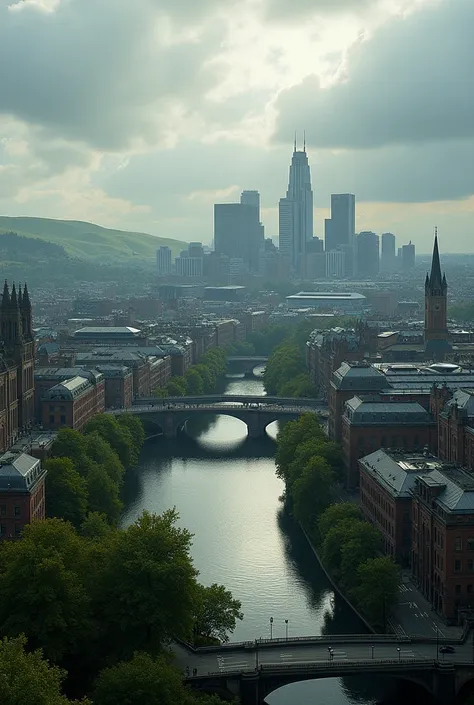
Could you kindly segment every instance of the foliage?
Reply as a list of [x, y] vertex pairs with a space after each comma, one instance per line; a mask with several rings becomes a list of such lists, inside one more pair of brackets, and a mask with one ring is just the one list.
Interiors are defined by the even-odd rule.
[[241, 602], [233, 598], [232, 594], [223, 585], [213, 584], [208, 587], [200, 586], [199, 593], [198, 609], [195, 617], [194, 630], [195, 637], [204, 637], [210, 640], [218, 640], [221, 642], [228, 642], [228, 633], [234, 632], [236, 625], [236, 621], [244, 619], [241, 610]]
[[380, 548], [380, 534], [367, 522], [354, 519], [345, 519], [330, 529], [323, 539], [322, 548], [322, 555], [323, 561], [329, 570], [348, 587], [353, 587], [359, 563], [376, 556]]
[[277, 325], [279, 326], [271, 326], [262, 331], [250, 333], [248, 337], [248, 342], [253, 345], [256, 355], [263, 356], [271, 355], [274, 349], [283, 342], [288, 335], [288, 330], [286, 326]]
[[199, 372], [192, 366], [185, 374], [186, 388], [187, 394], [191, 396], [200, 395], [204, 394], [204, 384], [203, 379]]
[[312, 456], [305, 465], [300, 476], [294, 483], [292, 488], [293, 508], [295, 515], [311, 533], [315, 532], [319, 514], [328, 507], [333, 497], [333, 489], [335, 482], [335, 475], [327, 462], [321, 456]]
[[315, 385], [311, 383], [310, 377], [307, 372], [303, 372], [283, 383], [278, 392], [282, 397], [288, 397], [315, 398], [317, 395], [317, 389]]
[[267, 362], [264, 374], [264, 385], [266, 390], [269, 395], [282, 395], [281, 391], [288, 381], [305, 372], [305, 360], [303, 352], [296, 344], [289, 342], [284, 342], [276, 348], [269, 358]]
[[358, 568], [358, 586], [356, 590], [357, 603], [367, 616], [371, 623], [385, 627], [387, 614], [396, 604], [398, 600], [398, 594], [401, 576], [399, 568], [389, 556], [371, 558], [360, 564]]
[[119, 422], [115, 416], [106, 413], [94, 416], [87, 424], [84, 430], [85, 435], [96, 432], [108, 443], [118, 456], [122, 464], [126, 469], [135, 466], [138, 461], [138, 455], [136, 443], [133, 438], [128, 426]]
[[77, 528], [84, 521], [88, 506], [88, 500], [87, 481], [79, 474], [70, 458], [50, 458], [43, 464], [47, 471], [46, 482], [46, 513], [48, 517], [59, 517], [71, 522]]
[[176, 526], [178, 515], [173, 509], [160, 516], [144, 513], [136, 523], [124, 530], [114, 533], [107, 543], [107, 550], [96, 586], [95, 609], [107, 626], [107, 633], [103, 635], [107, 642], [107, 652], [114, 654], [119, 658], [129, 658], [137, 649], [156, 654], [162, 644], [174, 637], [189, 638], [192, 633], [195, 607], [198, 596], [195, 570], [190, 555], [191, 533]]
[[52, 450], [52, 457], [69, 458], [73, 463], [76, 469], [82, 476], [86, 476], [91, 463], [86, 451], [86, 441], [84, 436], [79, 431], [68, 428], [66, 428], [59, 431], [53, 443]]
[[94, 693], [94, 705], [223, 705], [223, 701], [215, 696], [201, 696], [194, 693], [183, 684], [182, 676], [179, 671], [170, 665], [164, 656], [154, 658], [146, 653], [135, 653], [130, 661], [120, 663], [112, 668], [108, 668], [101, 672], [96, 682]]
[[133, 413], [123, 413], [118, 416], [117, 419], [119, 425], [126, 428], [130, 433], [137, 455], [139, 455], [145, 440], [145, 434], [143, 426], [140, 420]]
[[292, 473], [290, 467], [294, 459], [301, 444], [316, 439], [323, 441], [327, 440], [317, 418], [314, 414], [309, 413], [301, 415], [298, 420], [289, 422], [279, 431], [277, 439], [277, 448], [275, 458], [277, 470], [277, 476], [284, 480], [287, 486], [291, 483], [291, 479]]
[[81, 536], [90, 539], [101, 539], [110, 534], [111, 528], [108, 522], [106, 514], [95, 512], [89, 512], [81, 525], [80, 530]]
[[112, 480], [104, 466], [94, 463], [89, 472], [87, 478], [88, 503], [90, 511], [96, 513], [104, 515], [111, 525], [117, 525], [123, 506], [119, 496], [119, 489], [117, 483]]
[[358, 506], [349, 502], [340, 502], [342, 503], [331, 504], [319, 517], [318, 524], [320, 535], [325, 536], [333, 528], [345, 520], [362, 520], [361, 512]]
[[252, 356], [256, 354], [255, 346], [252, 342], [246, 341], [239, 341], [232, 344], [229, 349], [228, 352], [229, 355], [238, 356]]
[[[100, 464], [104, 469], [112, 481], [119, 487], [123, 485], [124, 468], [117, 454], [110, 445], [97, 431], [85, 435], [85, 447], [87, 455], [95, 464]], [[140, 421], [136, 419], [141, 424]]]
[[[30, 652], [26, 651], [27, 641], [24, 635], [14, 638], [6, 638], [0, 639], [0, 702], [4, 705], [66, 705], [71, 702], [61, 693], [61, 686], [66, 674], [57, 667], [49, 664], [43, 657], [41, 650]], [[87, 705], [89, 701], [83, 700], [81, 705]]]

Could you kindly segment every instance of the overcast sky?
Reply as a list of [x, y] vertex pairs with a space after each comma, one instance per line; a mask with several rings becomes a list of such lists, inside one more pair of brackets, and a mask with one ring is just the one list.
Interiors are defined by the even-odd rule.
[[109, 0], [0, 0], [0, 213], [89, 220], [102, 225], [209, 243], [213, 233], [213, 203], [238, 200], [241, 189], [259, 189], [267, 236], [277, 236], [278, 199], [285, 194], [294, 133], [306, 131], [315, 202], [315, 235], [322, 237], [331, 192], [355, 192], [357, 199], [357, 228], [395, 232], [400, 245], [412, 238], [421, 253], [431, 249], [433, 227], [438, 224], [442, 251], [474, 252], [474, 0]]

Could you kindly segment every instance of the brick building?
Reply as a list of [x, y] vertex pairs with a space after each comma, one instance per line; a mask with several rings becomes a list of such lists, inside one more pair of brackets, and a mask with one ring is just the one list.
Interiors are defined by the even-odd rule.
[[380, 449], [359, 459], [360, 485], [360, 503], [365, 519], [371, 522], [382, 534], [384, 553], [392, 557], [401, 564], [406, 566], [411, 564], [412, 546], [412, 493], [416, 478], [440, 466], [439, 461], [419, 453], [404, 453], [388, 449]]
[[14, 283], [10, 292], [7, 282], [5, 282], [0, 310], [0, 452], [7, 450], [19, 436], [21, 432], [26, 430], [34, 423], [34, 339], [32, 325], [32, 309], [26, 284], [23, 290], [19, 286], [18, 295]]
[[94, 415], [105, 411], [105, 379], [101, 373], [97, 373], [96, 383], [92, 384], [89, 380], [81, 376], [77, 376], [60, 383], [52, 387], [45, 392], [41, 400], [41, 418], [43, 427], [48, 430], [58, 430], [65, 427], [81, 430]]
[[388, 402], [377, 395], [355, 396], [346, 402], [342, 419], [342, 443], [343, 459], [346, 471], [346, 483], [350, 488], [359, 485], [359, 458], [382, 448], [395, 448], [407, 451], [421, 451], [425, 446], [429, 447], [435, 432], [435, 424], [430, 414], [416, 402]]
[[35, 416], [39, 421], [41, 418], [41, 402], [46, 391], [59, 384], [78, 376], [85, 378], [93, 385], [99, 384], [103, 383], [104, 376], [95, 369], [88, 369], [84, 367], [74, 367], [37, 367], [35, 371]]
[[97, 370], [104, 376], [105, 382], [105, 408], [127, 408], [132, 405], [133, 397], [133, 374], [131, 369], [124, 366], [107, 365], [97, 366]]
[[[99, 368], [105, 365], [109, 366], [126, 367], [132, 371], [133, 381], [133, 398], [150, 396], [157, 387], [165, 387], [171, 376], [173, 358], [159, 346], [135, 350], [131, 348], [120, 349], [108, 348], [99, 348], [86, 352], [77, 352], [77, 363], [86, 368]], [[183, 350], [178, 357], [182, 363]], [[160, 353], [162, 357], [157, 356], [156, 351]], [[191, 356], [191, 350], [188, 355]]]
[[0, 457], [0, 539], [15, 539], [21, 536], [24, 526], [32, 521], [45, 518], [45, 482], [46, 472], [42, 467], [40, 460], [24, 453], [14, 453], [8, 452]]

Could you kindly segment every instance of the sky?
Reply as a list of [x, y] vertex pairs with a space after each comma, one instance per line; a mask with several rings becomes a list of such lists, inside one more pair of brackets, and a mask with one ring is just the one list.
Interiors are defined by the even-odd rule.
[[0, 0], [0, 214], [88, 220], [109, 227], [148, 232], [158, 236], [210, 243], [213, 235], [213, 203], [237, 201], [243, 188], [259, 190], [267, 238], [278, 235], [278, 201], [286, 191], [295, 130], [301, 142], [304, 129], [312, 174], [315, 209], [314, 234], [322, 238], [331, 193], [352, 192], [357, 198], [357, 229], [395, 233], [398, 246], [412, 239], [421, 253], [431, 250], [434, 225], [438, 226], [442, 251], [474, 252], [474, 41], [474, 0]]

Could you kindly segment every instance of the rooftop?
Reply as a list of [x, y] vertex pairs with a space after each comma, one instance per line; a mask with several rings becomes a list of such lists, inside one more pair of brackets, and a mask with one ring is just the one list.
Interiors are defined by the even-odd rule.
[[0, 457], [0, 491], [5, 492], [27, 492], [31, 490], [39, 479], [44, 476], [45, 472], [42, 468], [40, 460], [25, 453], [14, 453], [8, 452]]
[[91, 388], [90, 382], [82, 376], [77, 376], [67, 380], [66, 380], [54, 386], [45, 392], [41, 399], [45, 400], [66, 400], [71, 401], [79, 397]]
[[370, 475], [392, 495], [397, 498], [409, 498], [416, 482], [417, 477], [422, 476], [443, 465], [436, 457], [413, 453], [400, 453], [396, 451], [380, 449], [358, 460], [361, 468]]
[[389, 402], [383, 401], [377, 396], [372, 395], [363, 397], [355, 396], [345, 403], [345, 414], [352, 423], [375, 424], [379, 425], [388, 424], [392, 424], [395, 422], [415, 424], [420, 423], [426, 424], [431, 422], [430, 414], [417, 402]]
[[101, 327], [87, 326], [78, 330], [72, 334], [74, 338], [79, 338], [83, 337], [92, 338], [96, 336], [113, 338], [118, 336], [128, 338], [133, 338], [141, 336], [141, 330], [127, 326], [121, 327]]
[[299, 293], [287, 296], [286, 300], [306, 299], [319, 300], [332, 300], [336, 301], [347, 300], [355, 300], [364, 301], [367, 299], [363, 294], [351, 292], [313, 292], [301, 291]]

